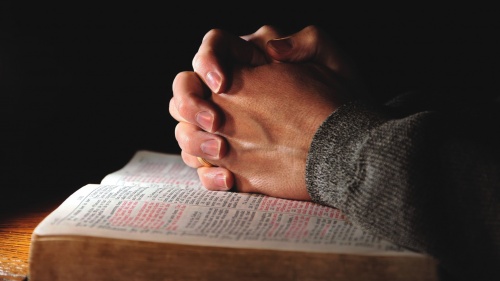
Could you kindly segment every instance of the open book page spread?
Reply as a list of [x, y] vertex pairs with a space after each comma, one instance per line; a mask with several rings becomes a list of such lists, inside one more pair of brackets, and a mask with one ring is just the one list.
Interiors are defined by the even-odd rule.
[[36, 228], [34, 233], [38, 235], [82, 235], [159, 242], [212, 246], [263, 249], [271, 249], [316, 252], [325, 252], [388, 255], [418, 255], [372, 235], [349, 222], [339, 210], [310, 202], [283, 199], [255, 194], [211, 191], [204, 189], [199, 180], [195, 169], [186, 166], [179, 155], [170, 155], [140, 150], [124, 168], [105, 177], [100, 184], [90, 184], [83, 187], [70, 196], [60, 207], [53, 212]]

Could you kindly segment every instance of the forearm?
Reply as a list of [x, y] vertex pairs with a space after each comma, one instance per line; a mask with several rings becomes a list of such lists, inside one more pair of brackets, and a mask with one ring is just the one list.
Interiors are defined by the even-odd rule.
[[[498, 227], [500, 210], [498, 204], [498, 188], [500, 169], [495, 158], [479, 145], [453, 137], [440, 115], [436, 112], [424, 111], [399, 118], [393, 117], [386, 108], [367, 107], [350, 103], [336, 111], [320, 128], [314, 138], [308, 158], [306, 177], [309, 192], [314, 201], [341, 209], [352, 221], [361, 225], [366, 229], [398, 244], [434, 255], [448, 267], [458, 267], [471, 261], [487, 257], [498, 262]], [[466, 266], [476, 270], [483, 265], [479, 264]]]

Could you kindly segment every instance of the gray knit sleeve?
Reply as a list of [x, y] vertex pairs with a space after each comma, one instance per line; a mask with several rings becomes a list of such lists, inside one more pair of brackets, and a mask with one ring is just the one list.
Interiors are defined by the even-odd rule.
[[458, 275], [474, 276], [475, 280], [488, 280], [493, 276], [500, 276], [496, 265], [500, 262], [500, 216], [499, 197], [500, 170], [497, 158], [480, 145], [455, 137], [439, 113], [428, 111], [420, 111], [398, 117], [386, 107], [353, 102], [340, 107], [320, 126], [312, 141], [306, 167], [306, 179], [308, 191], [313, 201], [340, 209], [355, 223], [359, 224], [366, 230], [398, 244], [415, 250], [429, 253], [439, 259], [445, 268]]

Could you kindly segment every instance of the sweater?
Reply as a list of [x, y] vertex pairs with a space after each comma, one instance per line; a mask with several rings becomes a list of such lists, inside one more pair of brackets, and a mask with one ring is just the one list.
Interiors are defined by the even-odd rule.
[[328, 117], [315, 133], [308, 156], [306, 167], [306, 180], [308, 191], [313, 201], [342, 210], [353, 223], [358, 224], [367, 231], [412, 250], [429, 254], [439, 261], [442, 280], [500, 280], [500, 131], [500, 108], [497, 103], [490, 102], [456, 107], [451, 101], [433, 103], [435, 96], [418, 93], [406, 93], [385, 104], [359, 101], [350, 102], [340, 107]]

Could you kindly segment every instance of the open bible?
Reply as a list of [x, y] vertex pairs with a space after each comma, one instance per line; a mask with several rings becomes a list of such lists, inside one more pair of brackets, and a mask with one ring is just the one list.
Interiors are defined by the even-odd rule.
[[186, 166], [179, 155], [139, 150], [125, 167], [104, 177], [100, 184], [89, 184], [76, 191], [38, 225], [33, 233], [29, 261], [29, 281], [52, 280], [293, 280], [437, 280], [437, 262], [427, 255], [410, 251], [374, 236], [352, 223], [337, 209], [309, 202], [283, 199], [257, 194], [209, 191], [201, 185], [195, 169]]

